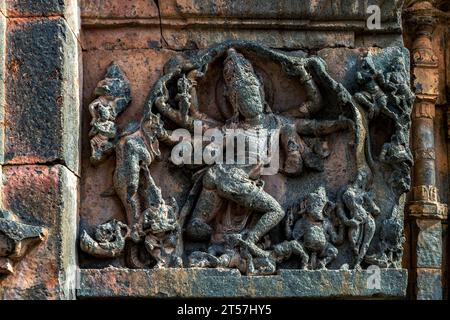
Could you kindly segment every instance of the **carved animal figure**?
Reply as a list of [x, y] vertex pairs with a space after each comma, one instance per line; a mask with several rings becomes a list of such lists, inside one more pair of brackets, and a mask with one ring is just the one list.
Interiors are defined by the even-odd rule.
[[121, 256], [124, 252], [126, 241], [129, 235], [129, 229], [127, 225], [115, 219], [97, 226], [93, 238], [84, 230], [80, 238], [80, 246], [83, 251], [93, 256], [103, 258], [112, 258]]

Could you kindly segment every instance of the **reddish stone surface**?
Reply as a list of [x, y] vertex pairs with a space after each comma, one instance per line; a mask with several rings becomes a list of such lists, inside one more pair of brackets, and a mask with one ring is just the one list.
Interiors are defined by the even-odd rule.
[[61, 15], [68, 10], [69, 10], [73, 3], [73, 0], [11, 0], [5, 0], [6, 4], [6, 8], [8, 16], [13, 17], [38, 16], [46, 16]]
[[[132, 100], [131, 104], [119, 118], [119, 123], [121, 127], [129, 121], [139, 121], [142, 114], [146, 97], [152, 85], [162, 74], [164, 64], [175, 52], [164, 50], [94, 50], [86, 52], [83, 56], [84, 64], [84, 91], [82, 119], [82, 161], [80, 199], [80, 228], [92, 228], [112, 218], [123, 220], [125, 215], [120, 202], [116, 197], [101, 197], [101, 193], [112, 188], [112, 176], [116, 160], [112, 156], [107, 162], [97, 167], [92, 166], [89, 160], [91, 150], [88, 135], [90, 128], [91, 117], [88, 110], [88, 106], [93, 99], [93, 91], [98, 82], [103, 79], [108, 65], [114, 61], [118, 64], [130, 81]], [[156, 176], [157, 181], [165, 180], [169, 183], [172, 178]], [[79, 258], [83, 259], [84, 255], [82, 253]]]
[[246, 40], [253, 41], [266, 46], [276, 48], [297, 49], [318, 49], [330, 46], [333, 47], [354, 47], [354, 36], [353, 32], [343, 31], [315, 31], [293, 30], [286, 30], [282, 31], [265, 27], [263, 32], [261, 29], [242, 26], [241, 28], [229, 28], [226, 21], [213, 27], [214, 21], [201, 23], [203, 28], [175, 27], [167, 26], [163, 28], [163, 35], [169, 47], [176, 50], [206, 48], [218, 43], [228, 40]]
[[85, 18], [89, 17], [96, 18], [114, 17], [131, 18], [151, 18], [158, 17], [158, 10], [155, 1], [141, 0], [80, 0], [81, 16]]
[[[216, 1], [202, 0], [164, 0], [160, 2], [160, 9], [162, 17], [184, 17], [207, 16], [249, 18], [290, 18], [307, 17], [316, 20], [331, 20], [344, 17], [348, 19], [364, 19], [366, 15], [366, 1], [362, 0], [345, 0], [337, 2], [333, 2], [326, 0], [318, 0], [306, 2], [302, 1], [283, 0], [277, 1], [243, 0], [220, 0]], [[396, 10], [399, 0], [395, 1], [374, 1], [380, 5], [383, 12], [383, 20], [396, 20]]]
[[4, 163], [3, 162], [4, 150], [4, 116], [5, 82], [5, 46], [6, 30], [6, 26], [7, 20], [2, 11], [2, 5], [4, 5], [4, 1], [0, 1], [0, 164]]
[[81, 39], [82, 41], [83, 49], [88, 51], [97, 49], [108, 50], [119, 50], [142, 49], [156, 49], [162, 47], [161, 38], [161, 34], [159, 26], [146, 26], [144, 27], [125, 27], [116, 29], [112, 33], [110, 29], [95, 28], [87, 29], [83, 32]]
[[0, 279], [0, 299], [54, 299], [69, 298], [74, 292], [68, 289], [68, 271], [74, 270], [75, 254], [74, 250], [76, 215], [76, 180], [72, 173], [62, 166], [13, 166], [3, 167], [2, 204], [5, 209], [10, 210], [18, 215], [24, 223], [48, 228], [48, 237], [43, 243], [39, 244], [28, 253], [23, 260], [19, 261], [15, 268], [15, 274]]

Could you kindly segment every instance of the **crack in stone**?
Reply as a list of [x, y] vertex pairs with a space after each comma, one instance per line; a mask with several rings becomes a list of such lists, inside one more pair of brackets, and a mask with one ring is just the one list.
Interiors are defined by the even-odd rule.
[[159, 25], [160, 29], [161, 39], [161, 44], [162, 48], [165, 47], [170, 47], [164, 36], [163, 32], [162, 23], [161, 11], [160, 9], [159, 0], [153, 0], [158, 10]]

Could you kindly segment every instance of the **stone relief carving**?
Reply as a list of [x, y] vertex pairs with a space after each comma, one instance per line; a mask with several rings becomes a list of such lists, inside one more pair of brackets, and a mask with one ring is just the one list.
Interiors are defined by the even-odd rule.
[[[359, 87], [352, 92], [329, 76], [325, 62], [319, 57], [300, 57], [269, 49], [250, 42], [229, 41], [189, 56], [176, 56], [166, 63], [163, 76], [154, 84], [148, 96], [141, 123], [131, 122], [120, 129], [115, 120], [131, 100], [128, 81], [118, 66], [113, 63], [94, 91], [98, 98], [88, 107], [92, 115], [91, 129], [92, 163], [99, 166], [109, 156], [115, 154], [115, 165], [112, 190], [104, 196], [115, 195], [123, 205], [125, 221], [112, 220], [96, 227], [93, 238], [84, 230], [80, 239], [82, 251], [96, 257], [113, 258], [125, 255], [127, 266], [133, 268], [197, 267], [206, 268], [236, 268], [247, 275], [269, 275], [282, 268], [317, 269], [362, 268], [374, 264], [384, 267], [399, 268], [402, 254], [403, 232], [400, 209], [402, 195], [410, 189], [412, 157], [409, 147], [410, 117], [414, 96], [409, 87], [404, 55], [399, 48], [380, 58], [369, 52], [362, 54], [353, 80]], [[304, 93], [296, 107], [275, 111], [267, 98], [267, 81], [251, 62], [259, 57], [279, 64], [286, 77], [293, 78]], [[181, 199], [164, 200], [163, 194], [168, 194], [152, 176], [155, 161], [162, 161], [173, 172], [181, 172], [191, 177], [191, 184], [182, 187], [190, 191]], [[200, 85], [214, 70], [219, 78], [217, 84], [224, 96], [219, 112], [212, 116], [214, 106], [202, 105]], [[352, 173], [340, 186], [330, 186], [327, 170], [333, 161], [342, 161]], [[192, 147], [200, 146], [200, 155], [210, 155], [213, 160], [230, 155], [229, 143], [243, 140], [241, 153], [234, 154], [231, 162], [205, 161], [196, 162]], [[293, 191], [281, 202], [267, 184], [277, 179], [292, 181]], [[371, 135], [380, 121], [391, 122], [390, 141], [374, 142]], [[183, 161], [178, 162], [163, 156], [166, 152], [179, 155]], [[190, 134], [202, 134], [202, 140], [190, 140]], [[340, 142], [343, 152], [335, 153]], [[272, 147], [280, 145], [280, 154]]]
[[22, 223], [14, 213], [6, 210], [0, 209], [0, 275], [8, 275], [14, 273], [14, 264], [23, 258], [31, 247], [44, 240], [47, 235], [47, 230], [44, 228], [30, 225]]

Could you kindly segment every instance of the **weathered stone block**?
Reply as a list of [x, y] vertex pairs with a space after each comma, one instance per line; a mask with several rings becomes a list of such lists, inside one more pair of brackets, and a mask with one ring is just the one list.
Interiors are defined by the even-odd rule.
[[442, 279], [442, 271], [439, 269], [427, 269], [417, 268], [416, 289], [417, 300], [441, 300], [443, 292]]
[[6, 0], [6, 4], [8, 16], [13, 17], [38, 16], [46, 16], [61, 15], [72, 6], [76, 4], [77, 0]]
[[[1, 11], [0, 12], [0, 164], [3, 163], [4, 147], [4, 114], [5, 92], [5, 48], [6, 28], [6, 24], [7, 20]], [[3, 0], [0, 4], [0, 10], [2, 9]]]
[[416, 249], [416, 262], [418, 268], [441, 268], [442, 262], [442, 224], [440, 220], [418, 220], [416, 221], [418, 229]]
[[115, 29], [113, 33], [109, 28], [98, 28], [86, 29], [82, 34], [82, 41], [83, 47], [86, 51], [97, 50], [119, 50], [142, 49], [157, 49], [161, 48], [161, 31], [159, 25], [153, 27], [149, 26], [141, 27], [127, 27]]
[[80, 28], [78, 0], [6, 0], [5, 11], [8, 17], [14, 18], [21, 17], [50, 17], [59, 16], [64, 17], [68, 24], [77, 36]]
[[127, 18], [157, 18], [159, 21], [158, 8], [155, 1], [141, 0], [128, 1], [118, 0], [80, 0], [80, 4], [81, 16], [84, 18], [110, 18], [114, 17]]
[[5, 163], [12, 164], [47, 163], [53, 162], [64, 163], [74, 172], [78, 172], [79, 142], [79, 64], [79, 49], [77, 41], [64, 19], [60, 18], [51, 19], [13, 20], [8, 24], [7, 35], [6, 73], [5, 136]]
[[105, 269], [87, 269], [81, 270], [80, 281], [80, 288], [77, 292], [79, 297], [90, 297], [113, 298], [121, 297], [146, 298], [157, 297], [172, 298], [176, 297], [203, 298], [234, 298], [238, 297], [267, 298], [293, 297], [300, 298], [362, 298], [377, 297], [402, 298], [406, 296], [407, 278], [407, 270], [381, 269], [379, 275], [380, 282], [374, 287], [370, 285], [373, 273], [366, 271], [361, 272], [338, 270], [315, 271], [295, 270], [280, 270], [279, 274], [274, 276], [260, 277], [241, 276], [238, 270], [193, 269], [137, 270], [110, 268]]
[[403, 38], [401, 34], [378, 34], [376, 35], [364, 34], [362, 35], [357, 35], [355, 38], [355, 47], [378, 47], [382, 48], [393, 47], [400, 47], [404, 45]]
[[314, 49], [328, 47], [350, 47], [354, 46], [354, 36], [353, 32], [343, 31], [316, 31], [286, 30], [282, 32], [278, 30], [265, 30], [263, 31], [251, 29], [231, 29], [220, 27], [216, 29], [192, 28], [188, 28], [181, 30], [177, 28], [165, 27], [163, 30], [163, 36], [169, 47], [175, 50], [206, 48], [212, 45], [228, 40], [246, 40], [253, 41], [266, 46], [275, 48], [298, 49]]
[[229, 0], [217, 2], [205, 0], [171, 0], [167, 1], [160, 1], [161, 17], [193, 17], [198, 16], [209, 17], [213, 16], [222, 17], [251, 18], [261, 18], [265, 19], [270, 18], [278, 19], [295, 18], [300, 18], [316, 20], [338, 20], [347, 19], [351, 20], [360, 19], [364, 19], [368, 16], [367, 11], [368, 5], [373, 4], [379, 5], [381, 9], [381, 14], [383, 21], [398, 21], [397, 11], [402, 1], [397, 0], [388, 2], [385, 1], [347, 0], [336, 2], [331, 2], [327, 0], [311, 1], [293, 1], [289, 0], [275, 1], [242, 0], [236, 1]]
[[[170, 0], [161, 2], [159, 6], [161, 17], [162, 34], [170, 47], [177, 50], [184, 49], [205, 48], [213, 44], [232, 39], [238, 39], [255, 41], [261, 44], [276, 48], [303, 49], [319, 49], [329, 47], [355, 47], [355, 34], [359, 34], [359, 44], [363, 40], [366, 33], [371, 34], [383, 32], [384, 41], [372, 41], [366, 40], [374, 45], [384, 47], [401, 44], [401, 25], [399, 20], [398, 11], [402, 1], [383, 2], [379, 1], [358, 1], [348, 0], [335, 2], [325, 1], [222, 1], [220, 3], [202, 0], [198, 1], [188, 0]], [[381, 24], [379, 30], [368, 30], [367, 21], [370, 15], [366, 9], [373, 3], [380, 7]]]
[[48, 228], [48, 237], [44, 242], [30, 251], [27, 256], [16, 265], [14, 274], [0, 279], [0, 299], [69, 299], [74, 298], [76, 263], [75, 249], [77, 206], [77, 177], [62, 165], [54, 166], [9, 166], [3, 168], [3, 207], [17, 214], [24, 223]]

